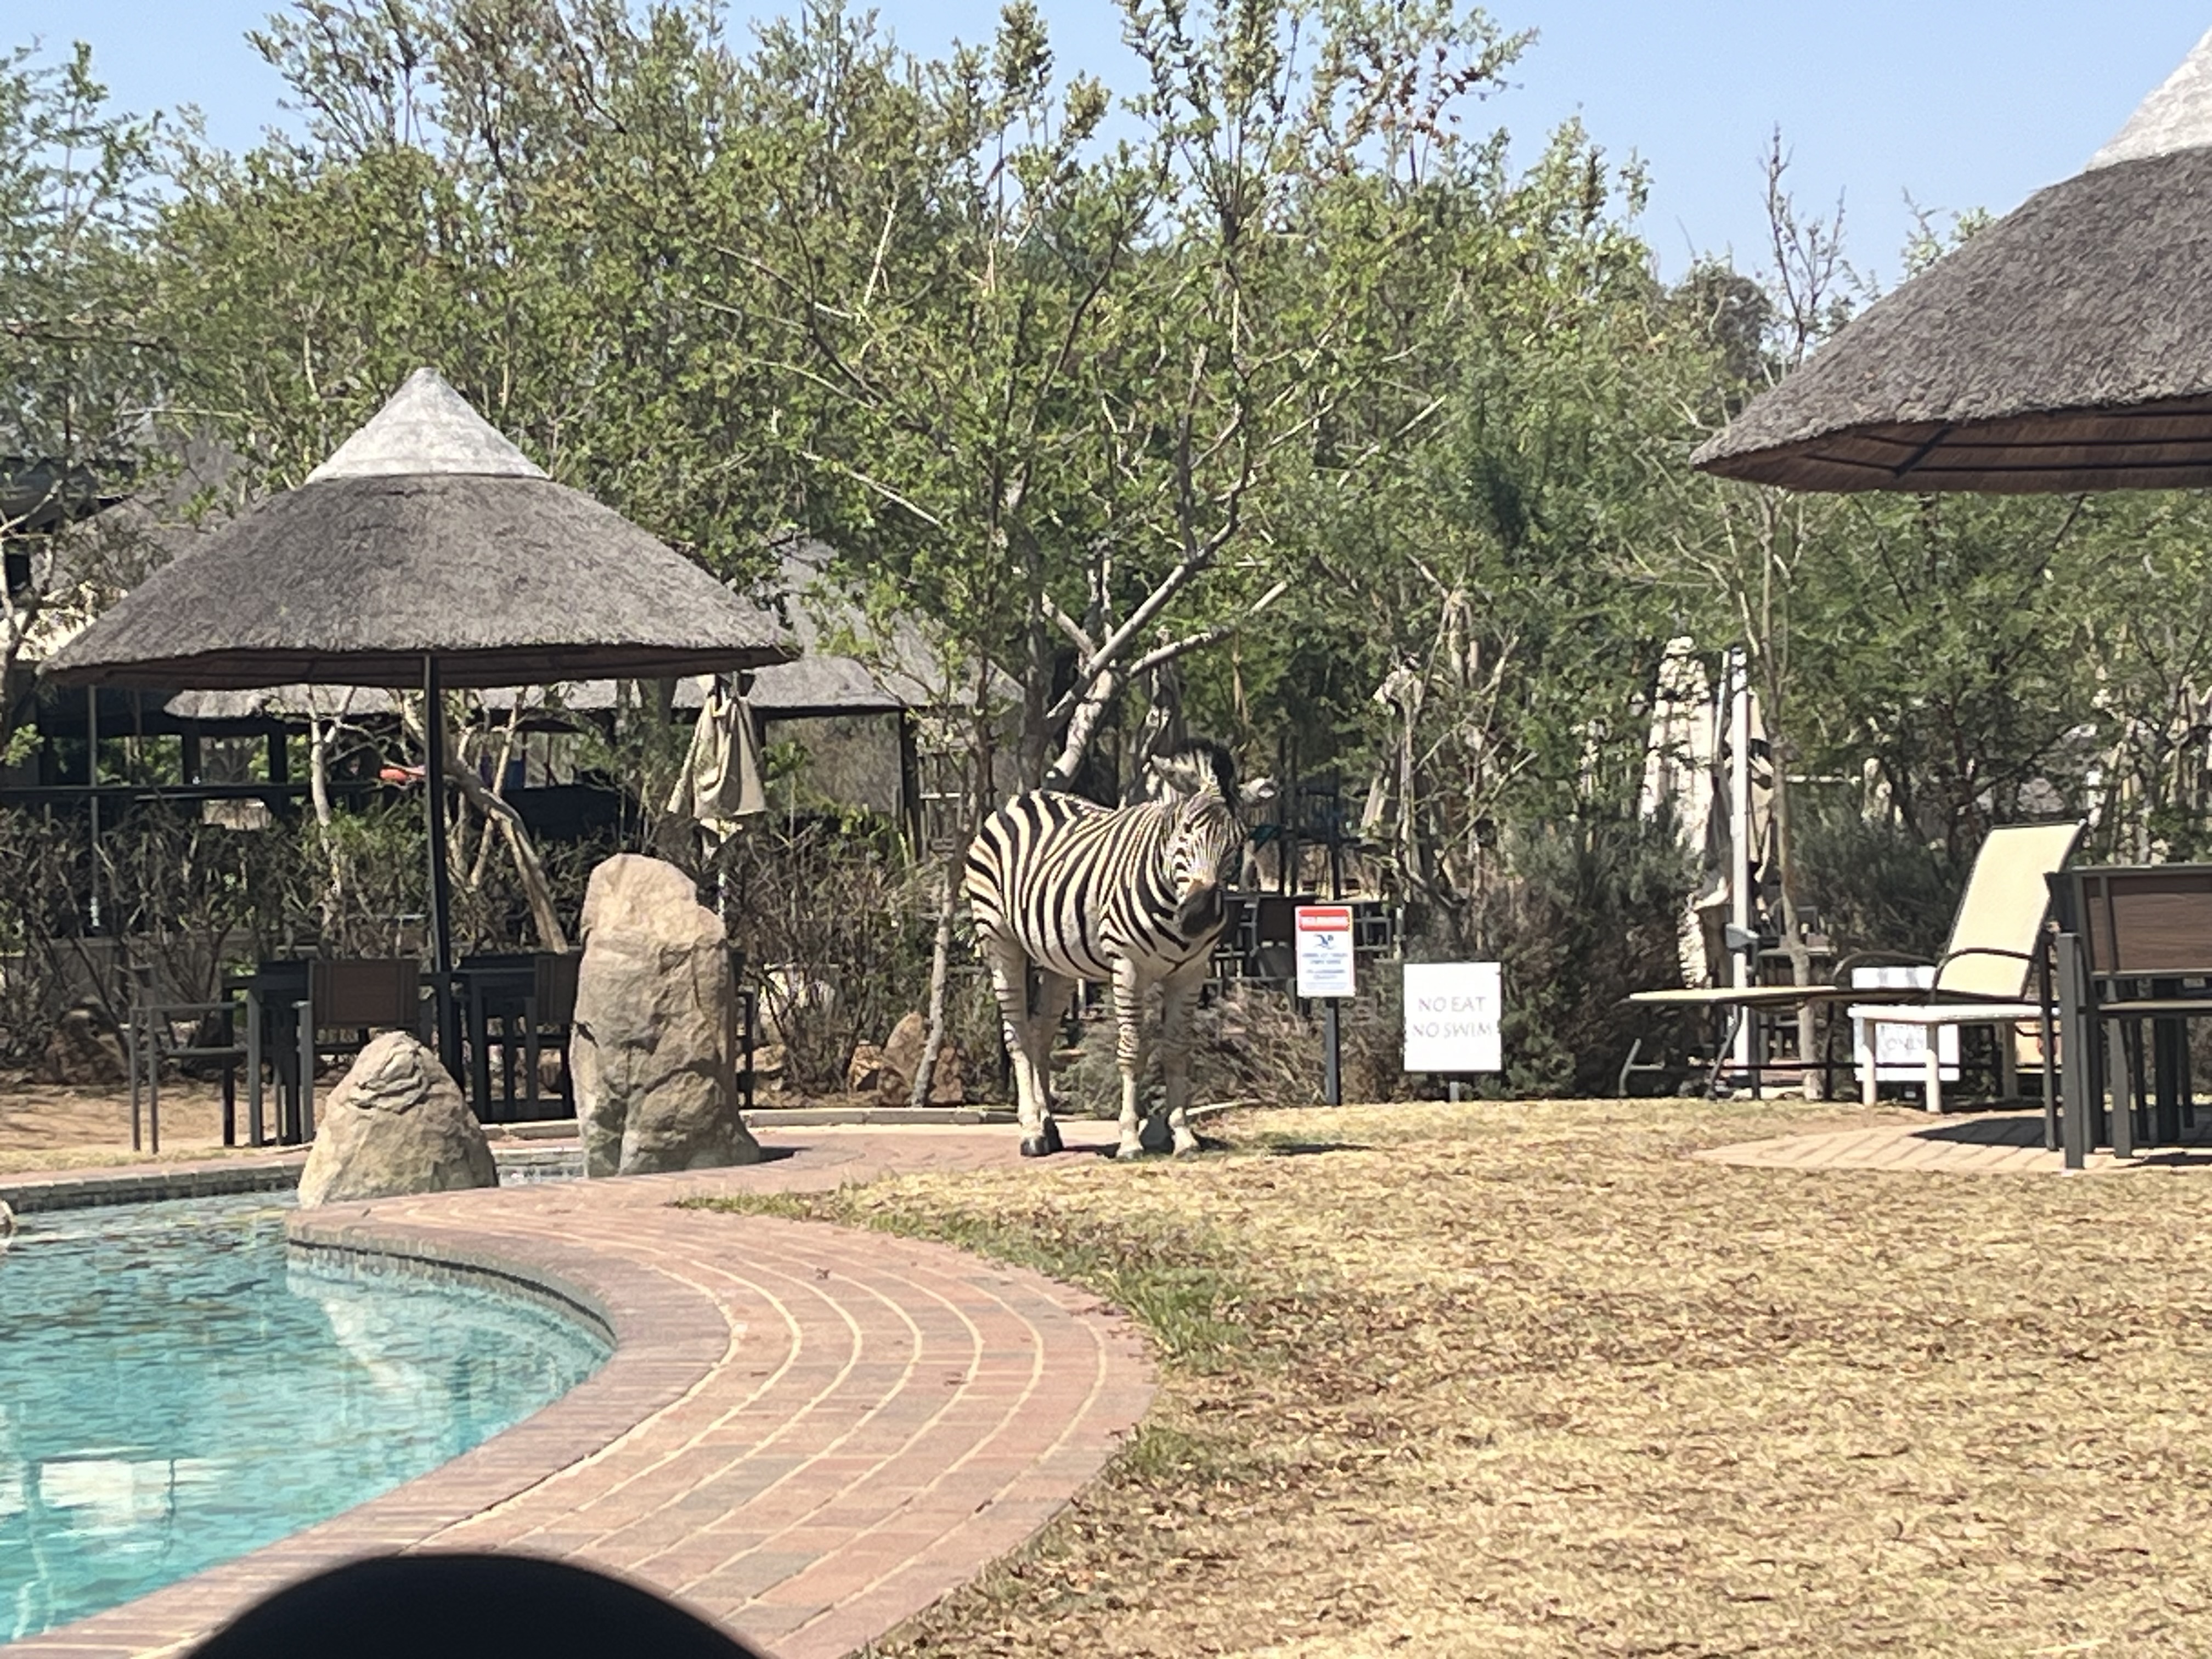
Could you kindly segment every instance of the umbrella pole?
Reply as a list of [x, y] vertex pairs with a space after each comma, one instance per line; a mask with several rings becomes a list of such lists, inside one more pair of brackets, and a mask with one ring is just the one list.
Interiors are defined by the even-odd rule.
[[455, 1026], [451, 927], [451, 881], [447, 843], [445, 781], [446, 744], [441, 672], [436, 657], [425, 655], [424, 665], [426, 757], [426, 793], [430, 864], [432, 969], [439, 1057], [450, 1074], [458, 1080], [462, 1075], [459, 1034]]

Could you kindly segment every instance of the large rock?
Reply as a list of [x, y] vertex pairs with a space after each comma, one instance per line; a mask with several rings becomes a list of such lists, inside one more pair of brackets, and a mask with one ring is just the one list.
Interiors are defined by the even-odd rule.
[[77, 1086], [121, 1084], [127, 1079], [128, 1069], [120, 1033], [115, 1023], [96, 1004], [82, 1003], [70, 1008], [51, 1031], [38, 1073], [41, 1081]]
[[404, 1194], [497, 1186], [496, 1167], [482, 1129], [466, 1107], [461, 1091], [432, 1052], [408, 1033], [390, 1032], [373, 1039], [331, 1092], [317, 1103], [316, 1136], [299, 1186], [301, 1207]]
[[[927, 1026], [924, 1016], [910, 1011], [897, 1024], [882, 1047], [883, 1065], [897, 1078], [902, 1104], [910, 1102], [913, 1083], [926, 1046]], [[934, 1105], [958, 1105], [965, 1103], [963, 1061], [957, 1046], [949, 1036], [943, 1042], [933, 1076], [929, 1103]]]
[[697, 903], [691, 878], [663, 860], [623, 854], [600, 864], [591, 877], [581, 921], [583, 942], [571, 1047], [571, 1068], [588, 1176], [697, 1170], [758, 1161], [761, 1152], [742, 1120], [737, 1075], [735, 990], [724, 928], [718, 917]]
[[902, 1016], [884, 1041], [882, 1048], [882, 1060], [909, 1092], [927, 1042], [927, 1021], [921, 1013], [910, 1012]]

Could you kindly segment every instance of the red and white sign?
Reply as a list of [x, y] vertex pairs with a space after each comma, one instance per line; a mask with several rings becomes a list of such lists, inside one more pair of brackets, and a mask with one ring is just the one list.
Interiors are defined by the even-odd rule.
[[1346, 906], [1299, 906], [1296, 912], [1296, 957], [1297, 994], [1301, 999], [1351, 998], [1356, 994], [1352, 909]]

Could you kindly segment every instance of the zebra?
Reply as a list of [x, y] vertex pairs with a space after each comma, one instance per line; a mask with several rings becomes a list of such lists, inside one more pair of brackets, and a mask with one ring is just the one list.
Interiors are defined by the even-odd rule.
[[1020, 794], [986, 821], [969, 848], [963, 886], [981, 952], [991, 974], [1016, 1082], [1025, 1158], [1061, 1150], [1048, 1092], [1052, 1026], [1078, 981], [1112, 984], [1122, 1098], [1117, 1157], [1133, 1158], [1142, 1152], [1138, 1097], [1144, 1054], [1139, 1023], [1148, 988], [1163, 988], [1161, 1044], [1169, 1123], [1176, 1154], [1195, 1152], [1199, 1143], [1187, 1124], [1189, 1008], [1226, 918], [1224, 882], [1235, 873], [1245, 839], [1238, 808], [1273, 793], [1265, 780], [1239, 787], [1234, 759], [1217, 744], [1189, 743], [1155, 756], [1148, 769], [1151, 799], [1117, 810], [1052, 790]]

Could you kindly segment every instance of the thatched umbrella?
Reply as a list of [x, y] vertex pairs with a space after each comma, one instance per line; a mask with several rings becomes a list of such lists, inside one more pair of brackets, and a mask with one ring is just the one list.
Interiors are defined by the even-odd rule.
[[2197, 486], [2212, 482], [2212, 33], [2080, 174], [2045, 189], [1867, 309], [1780, 386], [1761, 397], [1692, 458], [1693, 465], [1723, 476], [1806, 489], [2027, 493]]
[[433, 967], [440, 999], [441, 1042], [452, 1062], [450, 879], [446, 854], [443, 689], [574, 680], [596, 676], [657, 678], [753, 668], [787, 659], [793, 653], [776, 620], [600, 502], [550, 480], [431, 369], [422, 368], [299, 487], [263, 502], [151, 575], [48, 660], [44, 672], [60, 683], [227, 690], [299, 684], [423, 688], [428, 696], [427, 775], [431, 849]]

